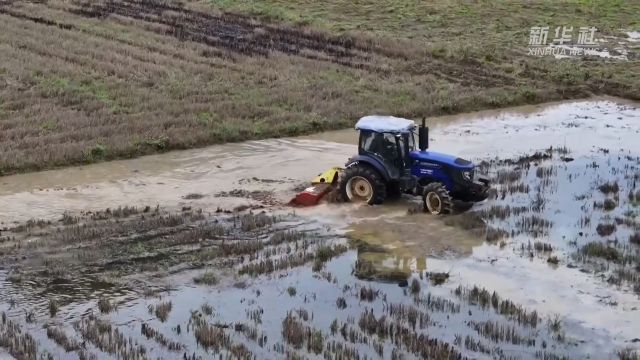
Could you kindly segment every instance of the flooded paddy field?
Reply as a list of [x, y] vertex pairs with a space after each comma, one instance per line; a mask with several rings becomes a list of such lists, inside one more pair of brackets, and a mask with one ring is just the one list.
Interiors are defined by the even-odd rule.
[[203, 359], [207, 358], [442, 359], [635, 359], [640, 348], [640, 139], [640, 107], [614, 99], [599, 99], [433, 119], [431, 148], [471, 159], [492, 179], [497, 193], [490, 199], [450, 216], [436, 217], [413, 211], [421, 200], [407, 196], [380, 206], [327, 203], [311, 208], [291, 208], [285, 205], [289, 198], [315, 174], [343, 162], [356, 151], [354, 131], [340, 131], [302, 138], [248, 142], [54, 171], [0, 178], [0, 358], [33, 359]]

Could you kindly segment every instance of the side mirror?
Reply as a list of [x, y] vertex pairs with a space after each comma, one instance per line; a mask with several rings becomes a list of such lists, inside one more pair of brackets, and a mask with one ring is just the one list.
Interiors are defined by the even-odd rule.
[[423, 117], [421, 127], [420, 125], [418, 134], [419, 138], [419, 147], [420, 151], [425, 151], [428, 147], [429, 137], [429, 133], [428, 135], [429, 130], [426, 126], [426, 119], [427, 118]]

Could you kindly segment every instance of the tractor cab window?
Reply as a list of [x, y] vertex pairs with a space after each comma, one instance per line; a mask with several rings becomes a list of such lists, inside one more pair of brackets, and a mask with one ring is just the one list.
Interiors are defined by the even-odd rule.
[[368, 132], [362, 134], [360, 138], [360, 148], [363, 152], [378, 156], [384, 160], [391, 162], [393, 162], [399, 158], [397, 141], [400, 141], [400, 149], [404, 150], [404, 141], [403, 143], [402, 138], [391, 133], [386, 133]]
[[398, 156], [397, 152], [396, 137], [394, 134], [388, 133], [366, 132], [367, 133], [362, 133], [360, 143], [361, 150], [367, 153], [378, 156], [384, 159], [396, 159]]
[[378, 148], [376, 138], [377, 133], [371, 132], [363, 132], [361, 133], [360, 142], [360, 149], [365, 152], [374, 154], [378, 152]]
[[[385, 163], [391, 171], [397, 171], [402, 165], [402, 161], [404, 157], [405, 146], [405, 142], [402, 137], [392, 133], [362, 132], [360, 140], [360, 150], [361, 152], [375, 156]], [[399, 148], [401, 153], [398, 152]]]
[[399, 155], [398, 152], [398, 148], [396, 143], [397, 139], [395, 134], [388, 133], [384, 133], [382, 139], [382, 155], [384, 159], [393, 162], [398, 159]]

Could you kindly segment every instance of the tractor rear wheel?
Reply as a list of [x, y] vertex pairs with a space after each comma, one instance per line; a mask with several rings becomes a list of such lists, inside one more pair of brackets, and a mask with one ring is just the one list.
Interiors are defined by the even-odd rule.
[[427, 185], [423, 191], [423, 207], [424, 211], [434, 215], [445, 214], [450, 214], [453, 210], [453, 200], [447, 189], [441, 183], [435, 182]]
[[363, 201], [371, 205], [380, 204], [385, 200], [386, 194], [386, 185], [379, 173], [371, 167], [364, 165], [355, 165], [346, 169], [341, 175], [338, 181], [338, 186], [341, 197], [344, 201], [356, 202]]

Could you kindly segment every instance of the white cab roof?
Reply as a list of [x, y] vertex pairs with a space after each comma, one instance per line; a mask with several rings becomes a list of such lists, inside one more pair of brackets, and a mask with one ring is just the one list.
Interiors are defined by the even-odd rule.
[[380, 132], [408, 132], [413, 130], [416, 126], [414, 121], [412, 120], [390, 116], [385, 116], [374, 115], [362, 117], [355, 125], [356, 130], [366, 130]]

